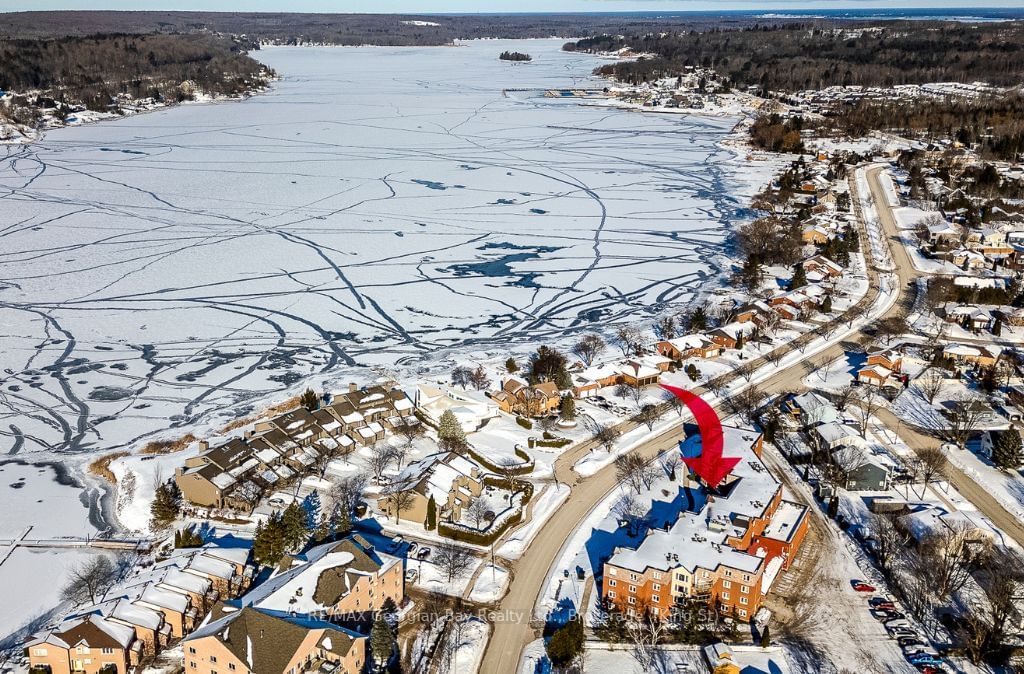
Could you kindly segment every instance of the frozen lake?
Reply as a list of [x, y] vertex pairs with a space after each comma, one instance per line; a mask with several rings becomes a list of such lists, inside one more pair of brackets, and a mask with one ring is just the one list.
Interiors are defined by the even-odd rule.
[[[243, 102], [197, 105], [51, 133], [34, 146], [0, 148], [0, 453], [31, 459], [54, 452], [83, 455], [130, 445], [174, 426], [218, 425], [283, 390], [346, 375], [355, 367], [394, 363], [412, 367], [453, 351], [503, 348], [646, 317], [687, 300], [717, 277], [727, 228], [754, 186], [768, 179], [717, 145], [737, 120], [629, 113], [541, 97], [535, 89], [603, 85], [589, 76], [598, 60], [559, 51], [561, 41], [506, 43], [491, 41], [453, 48], [274, 48], [256, 55], [285, 77], [271, 92]], [[535, 62], [516, 66], [496, 59], [508, 47], [531, 52]]]

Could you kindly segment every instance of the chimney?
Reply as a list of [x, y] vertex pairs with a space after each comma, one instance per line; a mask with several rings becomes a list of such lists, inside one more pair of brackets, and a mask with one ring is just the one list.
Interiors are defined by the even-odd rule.
[[349, 385], [348, 389], [349, 393], [353, 393], [357, 391], [358, 387], [357, 383], [354, 382], [350, 382]]
[[205, 440], [200, 440], [198, 444], [201, 452], [205, 452], [205, 451], [209, 450], [209, 441], [204, 439]]

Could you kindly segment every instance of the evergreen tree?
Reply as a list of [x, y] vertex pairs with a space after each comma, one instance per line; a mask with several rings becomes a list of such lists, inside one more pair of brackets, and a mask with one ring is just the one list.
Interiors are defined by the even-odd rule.
[[573, 387], [571, 376], [566, 368], [563, 367], [555, 373], [554, 382], [559, 390], [567, 390]]
[[517, 372], [519, 368], [518, 365], [513, 357], [509, 357], [506, 361], [505, 365], [507, 372], [512, 373]]
[[745, 260], [740, 275], [742, 283], [747, 290], [752, 292], [759, 289], [764, 278], [764, 273], [761, 267], [759, 257], [754, 254], [750, 254]]
[[181, 505], [181, 494], [179, 489], [173, 481], [167, 481], [156, 488], [151, 508], [151, 525], [153, 529], [158, 530], [168, 527], [180, 515]]
[[1002, 328], [1002, 323], [1001, 319], [997, 318], [994, 323], [991, 331], [994, 336], [1000, 336]]
[[454, 448], [464, 446], [466, 442], [465, 434], [459, 421], [451, 410], [445, 410], [439, 419], [438, 430], [437, 429], [438, 438], [444, 448]]
[[433, 494], [431, 494], [428, 499], [426, 517], [425, 528], [429, 531], [436, 529], [437, 523], [437, 506]]
[[769, 648], [771, 644], [771, 640], [769, 628], [766, 624], [761, 634], [760, 642], [761, 648]]
[[316, 393], [311, 389], [307, 388], [300, 396], [300, 404], [306, 409], [311, 412], [316, 411], [319, 407], [320, 401]]
[[298, 504], [294, 502], [286, 508], [281, 517], [281, 533], [285, 550], [295, 550], [305, 543], [309, 530], [307, 526], [307, 515], [305, 510]]
[[258, 523], [253, 540], [253, 551], [254, 559], [261, 565], [273, 566], [278, 564], [284, 556], [286, 547], [282, 517], [279, 513], [275, 513], [264, 523]]
[[794, 264], [794, 266], [789, 288], [790, 290], [794, 290], [803, 287], [807, 285], [807, 280], [806, 273], [801, 263]]
[[821, 311], [824, 313], [831, 313], [832, 309], [832, 301], [831, 296], [827, 295], [824, 299], [821, 306]]
[[340, 537], [344, 537], [352, 531], [352, 519], [348, 506], [344, 504], [340, 506], [334, 519], [333, 526], [334, 532]]
[[741, 332], [737, 335], [735, 347], [738, 350], [742, 350], [745, 344], [745, 339], [744, 334]]
[[313, 532], [314, 540], [318, 543], [325, 541], [330, 538], [332, 534], [332, 530], [330, 518], [321, 515]]
[[703, 331], [707, 329], [707, 314], [703, 304], [695, 308], [689, 319], [689, 326], [691, 331]]
[[1012, 428], [999, 434], [993, 446], [991, 459], [999, 469], [1009, 470], [1019, 468], [1024, 461], [1024, 452], [1022, 452], [1022, 442], [1020, 434], [1016, 429]]
[[556, 668], [564, 668], [568, 666], [582, 654], [585, 641], [585, 635], [582, 623], [577, 615], [554, 632], [546, 645], [546, 651], [549, 659]]
[[175, 531], [175, 548], [193, 548], [202, 546], [204, 542], [202, 536], [189, 527]]
[[315, 530], [320, 520], [321, 502], [320, 496], [318, 490], [312, 490], [303, 500], [301, 506], [305, 513], [306, 517], [306, 529], [310, 531]]
[[559, 409], [560, 416], [563, 420], [572, 421], [576, 419], [577, 415], [575, 403], [575, 400], [572, 395], [563, 395], [560, 400]]
[[383, 672], [394, 651], [395, 643], [395, 638], [383, 612], [378, 612], [370, 632], [369, 644], [372, 658], [377, 672]]

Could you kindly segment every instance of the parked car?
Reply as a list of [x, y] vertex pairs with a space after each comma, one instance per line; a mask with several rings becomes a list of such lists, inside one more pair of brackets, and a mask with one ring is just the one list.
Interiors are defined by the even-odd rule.
[[421, 547], [415, 556], [419, 559], [425, 559], [429, 557], [431, 553], [431, 549], [428, 547]]
[[945, 670], [938, 666], [932, 665], [917, 665], [918, 670], [923, 674], [945, 674]]
[[405, 582], [410, 584], [414, 583], [418, 575], [417, 569], [411, 568], [406, 570], [405, 577]]
[[906, 618], [905, 614], [897, 611], [890, 611], [888, 616], [882, 619], [883, 624], [887, 624], [894, 621], [903, 620]]
[[395, 552], [400, 551], [404, 542], [404, 538], [401, 536], [397, 536], [392, 539], [390, 547], [391, 551]]
[[905, 655], [909, 657], [920, 655], [928, 655], [937, 658], [939, 653], [929, 646], [921, 644], [917, 644], [915, 645], [911, 645], [903, 646], [902, 649]]
[[904, 614], [893, 609], [872, 609], [870, 612], [873, 617], [878, 620], [884, 622], [891, 619], [898, 618], [905, 618]]
[[410, 542], [408, 546], [407, 553], [408, 554], [410, 555], [416, 551], [419, 545], [415, 542]]
[[877, 588], [873, 586], [862, 581], [854, 580], [851, 583], [853, 589], [858, 592], [875, 592]]
[[928, 665], [931, 666], [940, 666], [943, 664], [943, 660], [937, 658], [929, 655], [918, 655], [909, 657], [907, 661], [916, 666]]
[[887, 597], [881, 596], [876, 596], [869, 599], [869, 605], [876, 608], [885, 608], [883, 607], [895, 608], [893, 600]]
[[902, 647], [910, 645], [925, 645], [923, 641], [919, 638], [915, 636], [916, 637], [901, 637], [897, 638], [897, 643]]

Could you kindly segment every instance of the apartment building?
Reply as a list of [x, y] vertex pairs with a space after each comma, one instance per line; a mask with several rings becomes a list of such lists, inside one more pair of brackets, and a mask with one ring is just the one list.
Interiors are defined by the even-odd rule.
[[[429, 499], [433, 495], [439, 520], [459, 520], [462, 512], [483, 490], [483, 470], [481, 466], [467, 457], [451, 452], [439, 452], [427, 456], [408, 465], [392, 482], [391, 491], [407, 493], [410, 497], [397, 518], [422, 524], [426, 518]], [[389, 517], [394, 517], [394, 498], [384, 494], [378, 500], [378, 508]]]
[[[788, 567], [806, 535], [808, 520], [806, 507], [783, 499], [781, 485], [761, 461], [762, 434], [749, 429], [723, 427], [724, 455], [742, 459], [714, 491], [688, 476], [689, 492], [683, 502], [694, 503], [671, 521], [649, 531], [637, 548], [617, 548], [603, 566], [602, 595], [606, 603], [631, 616], [649, 612], [659, 618], [667, 618], [674, 606], [693, 600], [707, 603], [723, 614], [745, 622], [751, 620], [779, 571]], [[700, 455], [700, 436], [693, 433], [679, 446], [684, 458]]]
[[36, 634], [25, 644], [32, 671], [50, 674], [124, 674], [141, 660], [142, 647], [131, 627], [111, 621], [101, 615], [90, 614], [68, 620], [53, 628]]

